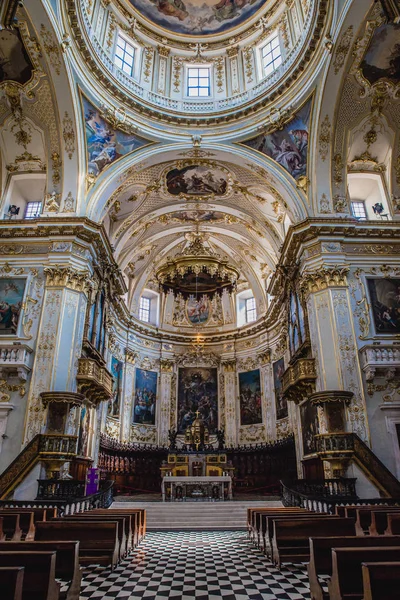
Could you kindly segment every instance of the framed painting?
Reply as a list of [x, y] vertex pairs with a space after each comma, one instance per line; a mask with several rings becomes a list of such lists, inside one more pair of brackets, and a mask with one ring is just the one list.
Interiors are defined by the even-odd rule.
[[209, 320], [210, 314], [210, 301], [206, 295], [205, 295], [198, 299], [193, 296], [189, 297], [186, 304], [186, 309], [187, 317], [190, 323], [194, 325], [205, 324]]
[[288, 416], [288, 409], [287, 402], [283, 396], [282, 389], [282, 385], [281, 378], [285, 370], [284, 361], [283, 357], [277, 361], [273, 363], [273, 377], [275, 398], [276, 410], [276, 416], [277, 420], [285, 418]]
[[400, 83], [400, 23], [385, 23], [376, 28], [360, 65], [364, 78], [372, 85], [376, 83], [380, 80], [386, 80], [396, 85]]
[[367, 282], [370, 298], [371, 307], [376, 333], [391, 334], [400, 334], [400, 278], [368, 278]]
[[113, 386], [112, 397], [109, 404], [108, 412], [110, 416], [114, 417], [118, 417], [120, 413], [121, 396], [122, 388], [123, 363], [113, 356], [112, 355], [111, 362], [111, 373], [113, 377]]
[[18, 328], [25, 290], [26, 283], [26, 279], [16, 278], [0, 278], [0, 335], [17, 335]]
[[316, 448], [314, 436], [319, 434], [319, 425], [317, 407], [306, 400], [300, 407], [300, 413], [302, 432], [303, 448], [304, 456], [312, 454], [316, 451]]
[[218, 380], [216, 368], [193, 367], [184, 367], [179, 369], [178, 378], [178, 424], [177, 429], [178, 433], [184, 433], [189, 425], [190, 426], [196, 417], [196, 412], [199, 411], [210, 434], [214, 434], [218, 426]]
[[197, 165], [170, 170], [166, 175], [166, 187], [169, 194], [178, 196], [182, 194], [192, 196], [206, 196], [210, 195], [219, 196], [224, 196], [228, 190], [228, 174], [219, 168]]
[[140, 424], [155, 425], [155, 416], [157, 392], [158, 373], [137, 368], [136, 371], [135, 397], [134, 402], [133, 419], [133, 423]]
[[33, 71], [33, 66], [23, 43], [19, 30], [16, 27], [12, 29], [1, 28], [0, 33], [0, 83], [7, 81], [13, 81], [21, 85], [25, 84], [31, 79]]
[[239, 373], [239, 387], [240, 413], [241, 425], [247, 425], [262, 424], [262, 398], [261, 391], [260, 370], [256, 369], [251, 371]]

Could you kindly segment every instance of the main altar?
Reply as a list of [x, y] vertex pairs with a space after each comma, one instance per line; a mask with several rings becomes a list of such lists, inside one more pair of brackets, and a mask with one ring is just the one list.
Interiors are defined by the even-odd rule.
[[161, 465], [162, 487], [162, 501], [219, 501], [232, 500], [232, 483], [234, 468], [228, 460], [223, 448], [224, 443], [223, 432], [218, 432], [218, 449], [213, 448], [209, 443], [209, 433], [198, 410], [195, 419], [186, 430], [184, 442], [179, 450], [176, 444], [176, 434], [170, 432], [170, 449], [167, 460]]

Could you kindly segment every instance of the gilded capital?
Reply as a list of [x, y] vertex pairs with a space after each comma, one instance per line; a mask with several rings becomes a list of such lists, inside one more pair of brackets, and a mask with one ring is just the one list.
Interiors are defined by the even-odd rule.
[[334, 267], [330, 268], [322, 268], [310, 273], [306, 272], [301, 276], [300, 285], [302, 291], [305, 296], [331, 287], [345, 287], [348, 285], [347, 280], [347, 275], [349, 271], [349, 267]]
[[167, 359], [160, 359], [160, 366], [161, 372], [173, 372], [174, 362], [174, 361]]
[[136, 360], [138, 357], [139, 356], [137, 352], [134, 351], [127, 348], [125, 350], [125, 358], [126, 362], [131, 364], [135, 364]]
[[46, 267], [44, 271], [46, 275], [46, 287], [65, 287], [76, 291], [85, 293], [87, 295], [91, 287], [90, 274], [88, 271], [78, 271], [70, 267], [61, 267], [56, 265], [53, 267]]
[[236, 370], [236, 359], [231, 359], [233, 360], [229, 360], [222, 362], [222, 366], [225, 372], [235, 372]]

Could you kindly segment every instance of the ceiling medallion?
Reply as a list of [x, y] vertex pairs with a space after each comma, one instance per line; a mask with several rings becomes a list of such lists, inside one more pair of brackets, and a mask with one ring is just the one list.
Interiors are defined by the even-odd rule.
[[206, 295], [209, 299], [220, 294], [226, 289], [230, 294], [235, 290], [239, 275], [239, 271], [216, 253], [204, 244], [206, 237], [203, 233], [189, 233], [185, 236], [189, 243], [181, 252], [158, 268], [156, 272], [156, 278], [162, 291], [167, 294], [172, 291], [175, 296], [181, 295], [185, 299], [192, 297], [199, 299]]

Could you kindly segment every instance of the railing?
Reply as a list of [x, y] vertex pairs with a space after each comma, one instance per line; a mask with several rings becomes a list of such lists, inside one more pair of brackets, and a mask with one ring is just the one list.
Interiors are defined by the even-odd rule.
[[98, 492], [89, 496], [84, 496], [72, 500], [66, 501], [54, 499], [55, 500], [43, 500], [39, 499], [31, 500], [4, 500], [0, 501], [0, 507], [7, 508], [57, 508], [59, 516], [70, 515], [98, 508], [107, 508], [113, 503], [113, 491], [114, 481], [106, 481]]
[[39, 460], [63, 460], [66, 462], [76, 456], [77, 436], [50, 434], [37, 434], [3, 472], [0, 476], [0, 498], [5, 499], [16, 487], [24, 478]]
[[346, 495], [328, 495], [324, 497], [318, 494], [320, 486], [325, 487], [324, 483], [328, 482], [328, 489], [333, 482], [337, 481], [339, 488], [334, 485], [333, 490], [342, 488], [343, 484], [350, 492], [354, 485], [355, 479], [348, 479], [343, 478], [336, 480], [327, 480], [324, 482], [310, 483], [308, 484], [302, 480], [287, 482], [281, 481], [282, 491], [282, 501], [283, 505], [289, 507], [291, 506], [304, 508], [318, 512], [326, 512], [334, 515], [336, 506], [357, 505], [361, 506], [370, 504], [380, 506], [396, 506], [400, 505], [400, 498], [375, 498], [361, 499], [356, 496]]
[[85, 482], [71, 479], [47, 479], [43, 480], [38, 480], [38, 492], [36, 500], [71, 500], [83, 497], [85, 492]]
[[316, 450], [321, 460], [325, 460], [335, 458], [348, 458], [353, 459], [366, 474], [371, 481], [377, 486], [379, 490], [389, 497], [400, 497], [400, 483], [397, 478], [393, 475], [368, 446], [361, 440], [356, 433], [336, 433], [320, 434], [315, 436], [316, 446]]
[[13, 345], [2, 343], [0, 343], [0, 373], [17, 373], [19, 378], [24, 381], [26, 380], [32, 366], [32, 348], [24, 344], [17, 345]]

